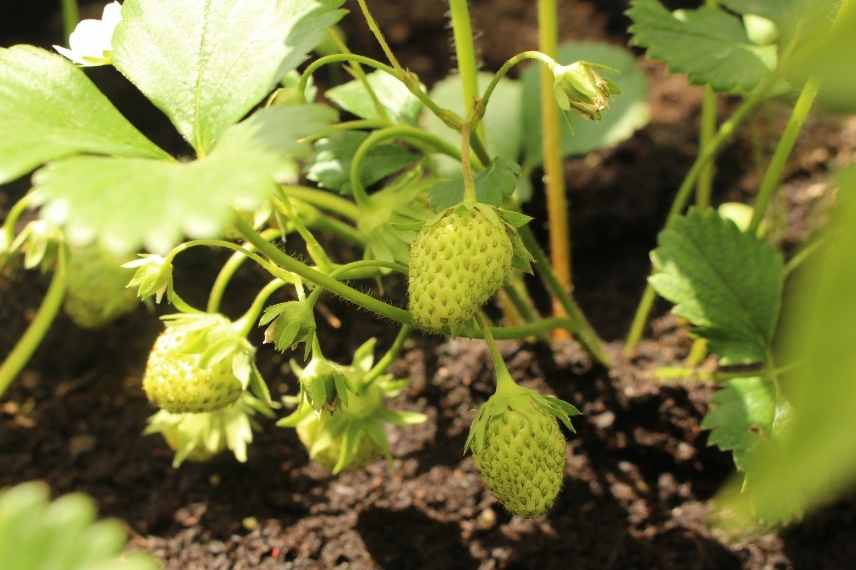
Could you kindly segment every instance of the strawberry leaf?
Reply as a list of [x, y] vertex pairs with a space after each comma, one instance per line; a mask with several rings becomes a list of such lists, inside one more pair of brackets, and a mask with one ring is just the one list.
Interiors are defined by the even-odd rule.
[[294, 69], [324, 37], [327, 28], [337, 22], [345, 12], [337, 9], [344, 0], [147, 0], [126, 0], [123, 6], [123, 19], [115, 31], [113, 58], [114, 65], [167, 115], [185, 139], [202, 155], [206, 155], [229, 126], [237, 122], [268, 94], [290, 69]]
[[0, 185], [13, 180], [48, 161], [82, 153], [136, 157], [158, 158], [168, 156], [132, 126], [91, 82], [83, 71], [59, 56], [31, 46], [20, 45], [0, 50], [0, 134]]
[[[476, 176], [476, 193], [478, 202], [500, 207], [513, 193], [516, 188], [521, 170], [518, 164], [503, 157], [497, 157], [488, 169], [481, 172]], [[464, 184], [461, 176], [457, 176], [450, 179], [441, 181], [430, 189], [428, 195], [431, 206], [435, 211], [440, 211], [464, 201]]]
[[[368, 138], [368, 134], [361, 132], [345, 132], [332, 137], [319, 140], [315, 146], [316, 153], [314, 162], [309, 168], [307, 177], [323, 188], [335, 190], [343, 194], [351, 194], [350, 173], [353, 158], [363, 141]], [[418, 159], [417, 155], [396, 144], [389, 143], [375, 146], [366, 154], [361, 164], [361, 180], [365, 186], [370, 186], [408, 166]]]
[[92, 157], [78, 157], [55, 162], [39, 171], [33, 178], [37, 195], [44, 204], [43, 216], [56, 223], [66, 225], [70, 236], [83, 243], [95, 236], [107, 248], [118, 253], [135, 251], [143, 243], [151, 252], [164, 253], [185, 234], [194, 237], [211, 237], [219, 235], [232, 219], [235, 205], [252, 211], [273, 193], [275, 176], [286, 159], [309, 151], [309, 147], [297, 141], [331, 122], [335, 115], [331, 109], [315, 105], [298, 107], [277, 107], [263, 110], [225, 132], [217, 147], [205, 158], [186, 163], [159, 160]]
[[[402, 123], [415, 124], [422, 109], [422, 104], [407, 88], [402, 82], [383, 71], [377, 71], [367, 75], [367, 80], [378, 99], [387, 111], [393, 121]], [[356, 79], [344, 84], [325, 91], [325, 97], [346, 111], [358, 117], [365, 119], [381, 119], [377, 112], [373, 100], [361, 81]]]
[[732, 221], [723, 219], [715, 211], [692, 209], [688, 215], [680, 217], [658, 237], [659, 246], [652, 254], [656, 272], [649, 280], [658, 294], [675, 304], [674, 313], [687, 319], [696, 327], [696, 333], [710, 341], [710, 350], [720, 356], [723, 364], [762, 362], [766, 360], [778, 320], [784, 277], [783, 258], [772, 246], [753, 235], [742, 233]]
[[775, 413], [775, 387], [767, 377], [747, 377], [730, 380], [714, 395], [710, 409], [700, 425], [704, 429], [711, 430], [708, 440], [708, 445], [714, 445], [724, 451], [731, 451], [738, 469], [745, 470], [745, 457], [762, 440], [771, 435]]
[[627, 14], [633, 22], [629, 30], [633, 35], [632, 44], [646, 48], [649, 57], [664, 61], [672, 72], [686, 74], [692, 83], [712, 86], [715, 90], [741, 93], [750, 91], [776, 68], [778, 59], [776, 46], [758, 46], [751, 43], [740, 19], [718, 8], [705, 7], [695, 10], [682, 10], [675, 13], [670, 12], [657, 0], [634, 0]]

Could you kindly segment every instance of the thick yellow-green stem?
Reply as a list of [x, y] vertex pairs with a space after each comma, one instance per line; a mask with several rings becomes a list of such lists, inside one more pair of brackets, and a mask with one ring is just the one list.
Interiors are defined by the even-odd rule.
[[[570, 291], [572, 287], [571, 256], [571, 244], [564, 173], [564, 165], [562, 157], [559, 109], [553, 94], [553, 74], [545, 65], [541, 70], [541, 98], [544, 168], [547, 202], [551, 261], [555, 275], [564, 289]], [[539, 51], [555, 59], [558, 51], [557, 0], [539, 0], [538, 8], [539, 20]], [[555, 316], [563, 316], [565, 312], [559, 300], [554, 300], [553, 311]], [[560, 335], [565, 335], [564, 331], [558, 331]]]

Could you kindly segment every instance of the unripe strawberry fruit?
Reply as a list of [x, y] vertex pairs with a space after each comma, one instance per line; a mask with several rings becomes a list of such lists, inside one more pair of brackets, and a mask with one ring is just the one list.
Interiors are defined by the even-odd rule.
[[187, 332], [179, 327], [168, 327], [157, 339], [149, 356], [143, 382], [143, 387], [149, 400], [158, 407], [173, 413], [188, 413], [209, 412], [221, 409], [235, 402], [244, 391], [243, 386], [234, 373], [232, 359], [223, 359], [209, 367], [201, 366], [202, 354], [184, 352], [182, 348]]
[[474, 206], [460, 205], [451, 207], [440, 214], [438, 218], [424, 227], [411, 246], [409, 281], [410, 309], [417, 324], [426, 330], [438, 331], [446, 327], [454, 329], [467, 323], [481, 306], [503, 285], [512, 268], [513, 248], [508, 229], [492, 207], [479, 204]]
[[557, 420], [573, 431], [570, 418], [580, 413], [574, 406], [555, 397], [542, 395], [535, 391], [515, 384], [501, 360], [497, 369], [497, 391], [481, 408], [478, 416], [471, 426], [466, 448], [472, 450], [484, 482], [511, 513], [528, 517], [542, 515], [551, 507], [561, 487], [564, 476], [565, 456], [565, 440], [558, 426]]
[[335, 473], [345, 470], [355, 470], [362, 467], [383, 455], [385, 451], [367, 433], [356, 431], [350, 434], [359, 438], [346, 465], [337, 470], [336, 467], [340, 460], [346, 428], [340, 425], [334, 420], [334, 416], [328, 412], [311, 413], [297, 425], [296, 430], [299, 438], [310, 454], [310, 458], [326, 469]]
[[532, 413], [525, 414], [512, 410], [494, 417], [487, 427], [487, 444], [475, 456], [484, 482], [511, 513], [529, 517], [545, 513], [553, 503], [563, 483], [565, 460], [565, 440], [558, 427], [557, 420], [552, 415], [533, 409]]
[[65, 313], [81, 328], [92, 329], [99, 328], [134, 309], [137, 304], [136, 292], [126, 287], [133, 276], [133, 272], [120, 266], [127, 260], [114, 257], [97, 246], [93, 245], [73, 250], [69, 258], [67, 291], [64, 306]]

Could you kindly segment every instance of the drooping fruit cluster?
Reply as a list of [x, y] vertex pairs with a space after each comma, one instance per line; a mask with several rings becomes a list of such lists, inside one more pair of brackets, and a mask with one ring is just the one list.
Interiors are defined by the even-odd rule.
[[93, 329], [102, 327], [119, 317], [133, 310], [137, 304], [136, 292], [126, 287], [134, 272], [120, 266], [128, 259], [116, 258], [95, 244], [72, 250], [69, 258], [67, 292], [64, 304], [64, 312], [81, 328]]
[[477, 311], [505, 282], [511, 270], [514, 250], [508, 228], [492, 207], [483, 204], [469, 205], [462, 204], [443, 211], [436, 219], [425, 226], [411, 246], [409, 283], [410, 309], [418, 326], [436, 332], [446, 328], [456, 329], [471, 320]]
[[557, 424], [557, 418], [570, 427], [570, 417], [579, 413], [572, 405], [557, 399], [514, 384], [508, 376], [509, 382], [501, 382], [497, 391], [482, 407], [477, 418], [472, 424], [467, 445], [473, 452], [484, 483], [512, 514], [529, 517], [541, 515], [552, 506], [561, 488], [564, 477], [565, 457], [565, 440]]
[[210, 412], [222, 409], [237, 401], [249, 384], [249, 375], [255, 372], [252, 363], [253, 347], [234, 330], [233, 323], [224, 317], [212, 314], [196, 315], [178, 315], [157, 339], [150, 353], [143, 380], [143, 387], [150, 401], [159, 408], [174, 413], [193, 413]]
[[389, 456], [389, 446], [385, 429], [387, 424], [399, 425], [421, 423], [426, 419], [424, 415], [412, 412], [393, 410], [386, 407], [386, 399], [398, 395], [407, 383], [402, 380], [397, 380], [387, 373], [371, 377], [375, 339], [370, 339], [355, 352], [352, 364], [348, 367], [325, 360], [316, 344], [312, 359], [306, 368], [293, 367], [302, 387], [296, 399], [299, 405], [293, 413], [278, 423], [279, 427], [294, 427], [312, 459], [335, 474], [345, 470], [357, 469], [382, 456]]

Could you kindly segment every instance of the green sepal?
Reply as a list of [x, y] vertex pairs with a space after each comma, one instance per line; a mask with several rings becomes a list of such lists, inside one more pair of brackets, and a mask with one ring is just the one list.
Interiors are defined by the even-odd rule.
[[124, 263], [122, 267], [136, 270], [128, 285], [129, 288], [136, 288], [138, 297], [142, 300], [148, 300], [154, 298], [155, 303], [160, 303], [166, 293], [170, 298], [174, 293], [173, 284], [173, 268], [171, 259], [155, 254], [140, 254], [137, 259]]
[[264, 335], [264, 343], [273, 343], [276, 349], [281, 352], [291, 349], [297, 345], [304, 344], [304, 355], [308, 356], [317, 328], [312, 305], [305, 300], [297, 300], [272, 305], [266, 308], [259, 322], [260, 326], [267, 326]]
[[[582, 413], [571, 404], [553, 396], [545, 396], [534, 390], [517, 385], [510, 377], [503, 379], [498, 379], [498, 389], [480, 409], [477, 417], [472, 424], [464, 448], [464, 453], [471, 451], [476, 454], [485, 448], [488, 425], [496, 417], [511, 410], [519, 413], [529, 419], [532, 414], [541, 412], [549, 414], [557, 419], [571, 431], [575, 432], [570, 418]], [[508, 375], [508, 371], [503, 368], [498, 374]]]

